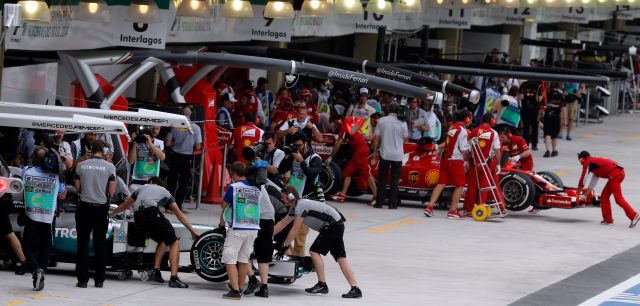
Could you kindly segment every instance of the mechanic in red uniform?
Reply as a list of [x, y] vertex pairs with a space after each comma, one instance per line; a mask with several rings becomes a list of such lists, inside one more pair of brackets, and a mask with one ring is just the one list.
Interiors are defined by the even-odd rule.
[[582, 166], [582, 171], [578, 185], [578, 190], [583, 190], [585, 177], [588, 170], [593, 175], [588, 187], [580, 196], [585, 197], [595, 186], [599, 178], [604, 178], [608, 180], [601, 194], [601, 209], [603, 217], [601, 224], [606, 225], [613, 225], [613, 218], [611, 208], [610, 197], [612, 193], [616, 203], [624, 210], [626, 215], [631, 221], [629, 227], [634, 228], [640, 219], [640, 215], [635, 211], [622, 195], [621, 184], [624, 179], [625, 175], [623, 168], [616, 162], [610, 159], [601, 157], [592, 157], [588, 151], [583, 151], [578, 154], [578, 158]]
[[240, 96], [239, 103], [236, 104], [234, 108], [234, 114], [233, 118], [235, 126], [239, 126], [245, 123], [244, 119], [247, 113], [254, 113], [257, 118], [258, 113], [259, 105], [257, 98], [253, 93], [249, 92], [243, 92]]
[[445, 187], [453, 185], [455, 188], [453, 192], [452, 199], [447, 217], [451, 219], [464, 219], [464, 215], [459, 214], [457, 206], [462, 194], [463, 189], [465, 185], [465, 163], [468, 159], [470, 147], [469, 147], [467, 126], [471, 123], [471, 113], [465, 109], [456, 113], [456, 122], [448, 129], [446, 139], [445, 152], [440, 165], [440, 174], [438, 184], [434, 189], [428, 205], [424, 211], [425, 216], [429, 217], [433, 217], [433, 206], [440, 196]]
[[[469, 137], [478, 139], [478, 144], [482, 153], [482, 157], [474, 153], [469, 163], [470, 165], [467, 175], [467, 190], [465, 195], [464, 210], [470, 214], [476, 203], [479, 187], [484, 188], [489, 186], [489, 182], [478, 163], [478, 162], [485, 158], [489, 169], [488, 175], [492, 175], [495, 182], [498, 182], [496, 174], [497, 172], [498, 162], [501, 158], [501, 147], [499, 135], [492, 127], [495, 122], [492, 113], [485, 113], [482, 118], [482, 124], [474, 129], [471, 133]], [[488, 191], [480, 191], [480, 203], [486, 203], [487, 199]], [[499, 196], [502, 192], [499, 189], [495, 191]], [[498, 199], [492, 199], [495, 201]]]
[[255, 124], [256, 118], [256, 113], [246, 113], [244, 117], [245, 124], [234, 129], [232, 137], [235, 144], [235, 152], [237, 160], [238, 161], [246, 165], [246, 160], [242, 156], [242, 152], [245, 147], [249, 147], [256, 143], [261, 141], [263, 133], [264, 133], [262, 129], [258, 128]]
[[295, 116], [291, 116], [291, 113], [294, 109], [294, 104], [289, 92], [287, 88], [283, 86], [279, 89], [271, 114], [272, 130], [277, 131], [280, 126], [285, 122], [292, 119]]
[[362, 179], [366, 180], [373, 195], [372, 199], [368, 205], [372, 206], [376, 204], [377, 189], [375, 180], [370, 173], [370, 167], [368, 158], [370, 154], [370, 150], [365, 138], [359, 131], [359, 127], [346, 122], [342, 126], [337, 140], [330, 155], [326, 160], [327, 164], [331, 163], [333, 157], [338, 151], [340, 147], [345, 140], [351, 145], [353, 152], [352, 158], [348, 161], [343, 171], [344, 180], [342, 190], [330, 198], [343, 204], [353, 176], [357, 171]]
[[314, 124], [318, 124], [319, 117], [318, 116], [317, 105], [318, 104], [313, 101], [313, 95], [311, 91], [307, 88], [303, 88], [300, 93], [300, 97], [301, 97], [300, 103], [302, 103], [306, 106], [308, 110], [308, 114], [311, 118]]
[[528, 171], [533, 171], [533, 162], [532, 153], [524, 138], [512, 134], [509, 128], [504, 128], [500, 130], [500, 136], [503, 148], [503, 152], [504, 151], [508, 152], [511, 162], [515, 164], [519, 164], [521, 170]]

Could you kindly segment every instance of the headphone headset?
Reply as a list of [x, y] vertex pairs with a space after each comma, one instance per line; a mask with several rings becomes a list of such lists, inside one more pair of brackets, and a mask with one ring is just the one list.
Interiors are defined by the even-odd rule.
[[464, 118], [463, 122], [466, 124], [471, 122], [471, 118], [467, 116], [467, 117]]
[[491, 127], [495, 126], [496, 120], [493, 118], [491, 118], [490, 123], [489, 123]]
[[295, 200], [295, 196], [290, 192], [288, 191], [286, 192], [287, 198], [290, 202], [291, 201]]

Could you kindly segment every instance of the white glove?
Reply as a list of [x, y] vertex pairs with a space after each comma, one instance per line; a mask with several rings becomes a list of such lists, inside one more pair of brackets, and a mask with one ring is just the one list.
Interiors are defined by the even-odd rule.
[[587, 198], [587, 195], [583, 193], [583, 194], [580, 195], [580, 202], [585, 202]]
[[520, 155], [516, 155], [516, 156], [511, 157], [511, 161], [514, 163], [518, 163], [520, 159]]
[[332, 160], [332, 158], [330, 155], [325, 161], [325, 162], [327, 165], [331, 164]]
[[498, 172], [499, 174], [501, 170], [501, 166], [499, 165], [498, 165], [496, 167], [496, 175]]

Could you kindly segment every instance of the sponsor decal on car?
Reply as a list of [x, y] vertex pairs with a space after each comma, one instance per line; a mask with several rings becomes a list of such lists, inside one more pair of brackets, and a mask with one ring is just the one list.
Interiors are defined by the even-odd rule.
[[425, 180], [429, 187], [437, 184], [439, 180], [439, 170], [437, 170], [433, 169], [433, 170], [428, 171], [426, 175], [425, 176]]
[[408, 180], [411, 184], [415, 185], [419, 180], [420, 175], [418, 171], [410, 171], [408, 175]]

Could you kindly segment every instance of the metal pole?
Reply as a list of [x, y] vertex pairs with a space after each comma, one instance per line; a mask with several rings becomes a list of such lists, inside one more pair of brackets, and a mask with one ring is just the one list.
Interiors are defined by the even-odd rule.
[[585, 120], [585, 125], [588, 125], [589, 108], [590, 100], [590, 91], [588, 88], [587, 93], [586, 108], [585, 113], [586, 111]]
[[223, 185], [224, 178], [225, 168], [227, 161], [227, 154], [228, 144], [225, 144], [224, 147], [223, 157], [223, 161], [221, 169], [220, 178], [220, 194], [223, 195], [224, 193], [224, 183]]
[[[206, 146], [202, 146], [200, 159], [199, 170], [198, 189], [196, 203], [196, 210], [198, 210], [201, 202], [202, 194], [203, 171], [204, 165], [204, 159], [206, 151]], [[206, 130], [203, 125], [204, 136], [203, 139], [207, 140]]]
[[376, 62], [381, 63], [383, 62], [384, 58], [384, 47], [386, 32], [386, 28], [385, 26], [382, 26], [378, 27], [377, 41], [376, 56]]
[[421, 59], [425, 59], [428, 57], [429, 31], [430, 30], [429, 25], [423, 25], [421, 35], [420, 56]]

